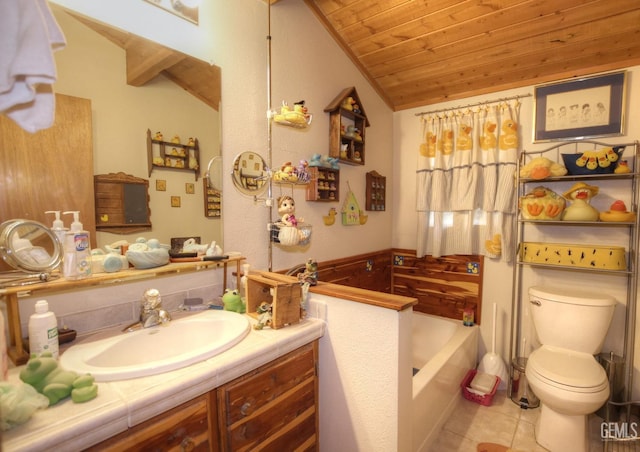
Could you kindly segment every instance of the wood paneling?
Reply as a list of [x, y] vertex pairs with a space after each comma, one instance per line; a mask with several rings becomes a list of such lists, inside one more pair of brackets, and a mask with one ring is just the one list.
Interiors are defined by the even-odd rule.
[[[6, 116], [0, 114], [0, 191], [2, 198], [0, 205], [0, 221], [22, 218], [38, 221], [50, 227], [54, 217], [44, 213], [49, 210], [80, 211], [80, 220], [91, 235], [92, 247], [95, 247], [95, 231], [93, 174], [92, 125], [91, 100], [56, 94], [56, 109], [54, 126], [33, 134], [25, 131]], [[72, 216], [62, 216], [68, 228], [72, 220]]]
[[480, 323], [481, 319], [483, 264], [483, 256], [458, 255], [435, 258], [428, 256], [417, 258], [414, 250], [389, 249], [366, 254], [318, 263], [318, 277], [319, 281], [415, 298], [419, 301], [412, 309], [421, 312], [461, 320], [464, 308], [474, 309], [475, 323]]
[[632, 0], [491, 0], [479, 2], [475, 0], [440, 0], [428, 1], [388, 0], [373, 2], [366, 0], [304, 0], [334, 38], [392, 108], [398, 110], [600, 72], [640, 64], [640, 2]]
[[464, 308], [470, 308], [474, 310], [475, 322], [480, 324], [481, 320], [482, 287], [483, 273], [483, 256], [461, 255], [446, 256], [438, 258], [428, 256], [417, 258], [414, 251], [404, 250], [394, 250], [393, 280], [393, 294], [415, 297], [419, 303], [413, 307], [415, 311], [461, 320]]

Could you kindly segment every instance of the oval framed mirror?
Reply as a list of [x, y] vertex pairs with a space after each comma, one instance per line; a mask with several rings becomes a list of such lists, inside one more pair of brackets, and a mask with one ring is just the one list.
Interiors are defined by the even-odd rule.
[[235, 158], [232, 175], [234, 185], [242, 194], [253, 196], [261, 194], [268, 187], [269, 171], [268, 166], [262, 157], [256, 153], [251, 151], [247, 151], [240, 154]]
[[18, 219], [4, 222], [0, 225], [0, 256], [14, 269], [28, 273], [49, 274], [62, 262], [62, 245], [51, 229], [38, 222], [30, 220]]

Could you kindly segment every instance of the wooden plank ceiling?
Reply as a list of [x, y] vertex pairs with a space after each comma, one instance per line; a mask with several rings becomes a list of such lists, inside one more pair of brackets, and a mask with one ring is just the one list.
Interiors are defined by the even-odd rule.
[[397, 111], [477, 95], [613, 70], [640, 64], [640, 0], [634, 0], [305, 0], [307, 4], [391, 108]]

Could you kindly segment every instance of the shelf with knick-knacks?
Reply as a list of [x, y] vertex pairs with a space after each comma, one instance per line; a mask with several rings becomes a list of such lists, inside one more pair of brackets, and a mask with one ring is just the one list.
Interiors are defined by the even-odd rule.
[[221, 191], [217, 190], [209, 183], [209, 178], [205, 177], [203, 179], [204, 205], [204, 213], [206, 218], [221, 218], [221, 208], [222, 196]]
[[366, 173], [366, 205], [365, 209], [368, 211], [386, 211], [386, 178], [375, 171], [370, 172]]
[[308, 170], [310, 176], [310, 180], [307, 186], [306, 197], [306, 201], [324, 201], [326, 202], [339, 201], [339, 178], [340, 176], [339, 169], [320, 167], [309, 167]]
[[365, 130], [369, 123], [356, 90], [353, 86], [344, 90], [326, 107], [324, 111], [330, 113], [330, 136], [329, 155], [334, 158], [338, 158], [340, 162], [352, 165], [365, 165]]
[[150, 178], [153, 169], [170, 169], [193, 172], [197, 181], [200, 175], [199, 152], [199, 144], [197, 138], [189, 138], [186, 143], [182, 143], [178, 136], [172, 137], [169, 141], [165, 141], [161, 132], [157, 132], [152, 136], [151, 130], [147, 129], [147, 138], [148, 170]]

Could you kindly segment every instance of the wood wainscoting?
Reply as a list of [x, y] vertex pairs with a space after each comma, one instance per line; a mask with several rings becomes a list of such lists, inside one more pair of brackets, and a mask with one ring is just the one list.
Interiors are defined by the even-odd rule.
[[461, 320], [464, 308], [470, 308], [474, 310], [475, 323], [480, 324], [481, 318], [483, 267], [483, 256], [475, 255], [454, 255], [437, 258], [426, 256], [418, 258], [414, 250], [402, 250], [394, 249], [393, 256], [392, 286], [394, 294], [414, 297], [418, 299], [418, 304], [413, 307], [415, 311]]
[[417, 298], [419, 303], [413, 307], [415, 311], [461, 320], [464, 308], [470, 308], [474, 310], [475, 323], [480, 324], [481, 316], [483, 269], [483, 256], [471, 255], [455, 255], [436, 258], [429, 256], [418, 258], [414, 250], [394, 249], [388, 249], [369, 253], [318, 263], [318, 280], [348, 286]]

